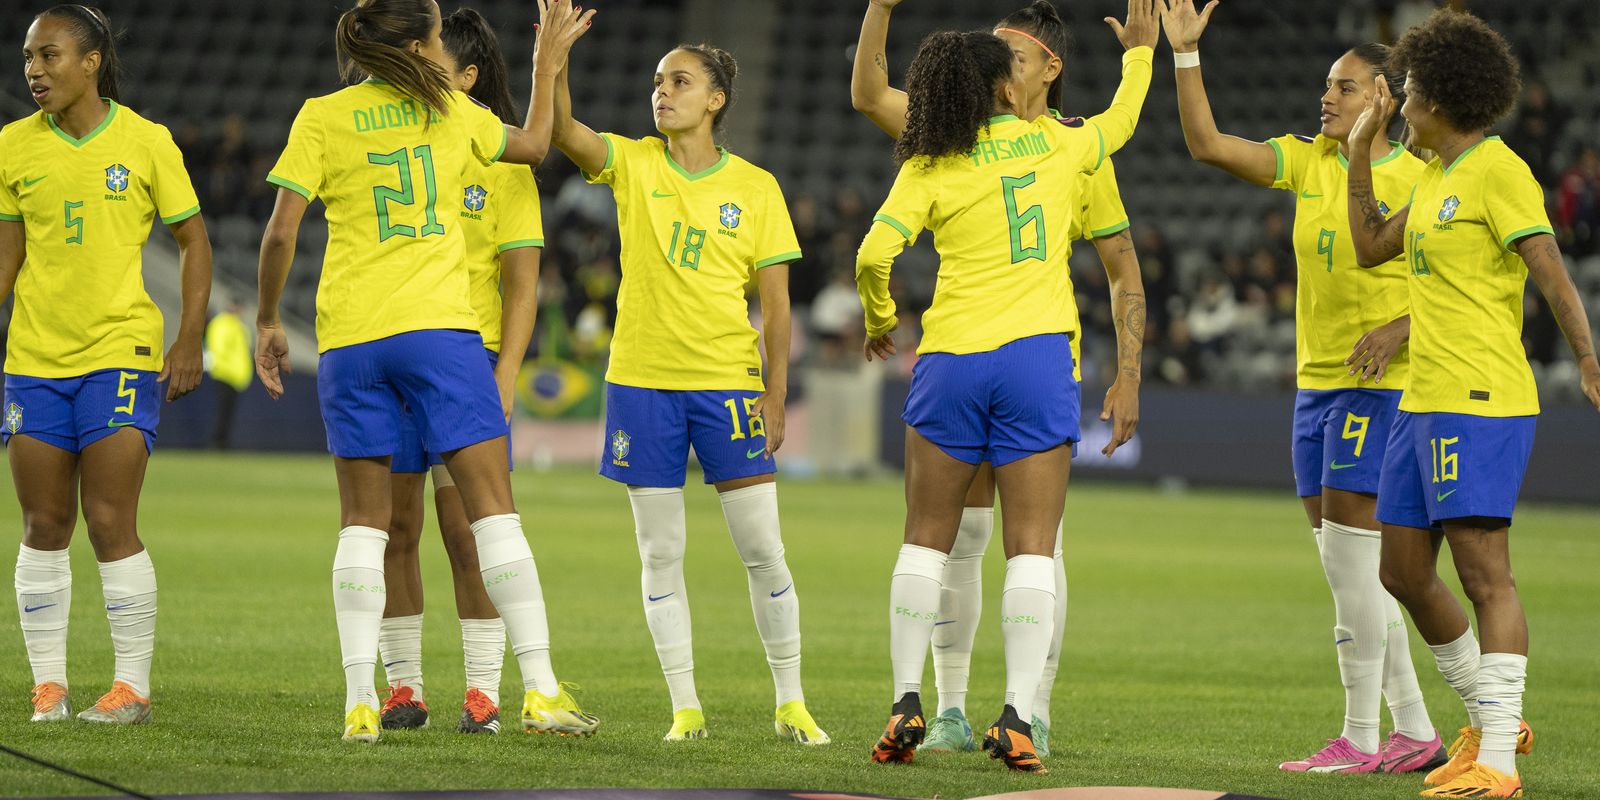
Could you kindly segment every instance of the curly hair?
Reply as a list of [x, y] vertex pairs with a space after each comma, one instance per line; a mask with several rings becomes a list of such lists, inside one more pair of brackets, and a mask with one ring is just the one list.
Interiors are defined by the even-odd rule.
[[996, 86], [1010, 77], [1014, 60], [1011, 50], [1001, 39], [989, 32], [962, 33], [947, 31], [930, 34], [920, 46], [907, 72], [908, 111], [906, 128], [893, 149], [897, 165], [917, 156], [939, 157], [970, 152], [976, 144], [978, 134], [993, 114]]
[[[1031, 4], [1008, 15], [997, 24], [996, 28], [1010, 28], [1022, 31], [1038, 39], [1050, 48], [1056, 57], [1065, 60], [1073, 44], [1070, 31], [1053, 4], [1047, 0], [1035, 0]], [[1059, 110], [1063, 102], [1065, 78], [1065, 66], [1063, 62], [1063, 68], [1046, 92], [1046, 97], [1050, 106]]]
[[1405, 33], [1391, 50], [1390, 65], [1397, 70], [1408, 73], [1417, 91], [1454, 127], [1463, 131], [1486, 130], [1510, 113], [1521, 91], [1520, 69], [1507, 41], [1479, 18], [1467, 13], [1442, 8], [1420, 25]]

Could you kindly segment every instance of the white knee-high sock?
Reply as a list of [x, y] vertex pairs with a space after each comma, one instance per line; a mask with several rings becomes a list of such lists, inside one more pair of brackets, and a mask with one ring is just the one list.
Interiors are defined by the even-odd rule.
[[686, 524], [682, 487], [668, 488], [633, 487], [628, 489], [636, 527], [636, 537], [642, 565], [641, 596], [645, 617], [669, 691], [674, 711], [700, 707], [695, 687], [691, 616], [683, 575], [683, 565], [686, 547]]
[[333, 598], [347, 688], [345, 708], [347, 713], [358, 704], [365, 704], [377, 709], [377, 697], [374, 682], [379, 630], [385, 605], [384, 553], [388, 538], [386, 531], [364, 526], [349, 526], [340, 531], [332, 574]]
[[940, 600], [939, 618], [932, 634], [933, 659], [939, 713], [953, 708], [964, 712], [973, 646], [982, 608], [982, 561], [992, 535], [994, 508], [969, 507], [964, 509], [956, 538], [945, 568]]
[[424, 691], [421, 655], [423, 614], [409, 616], [383, 618], [380, 623], [378, 646], [388, 685], [395, 687], [408, 686], [413, 689], [415, 700], [424, 701]]
[[920, 692], [925, 661], [935, 623], [938, 619], [942, 577], [948, 560], [947, 554], [917, 545], [903, 544], [893, 571], [890, 590], [890, 651], [894, 683], [893, 698], [896, 702], [907, 692]]
[[554, 696], [560, 691], [551, 665], [548, 621], [537, 569], [517, 513], [485, 517], [471, 524], [486, 590], [508, 632], [525, 689], [535, 690], [546, 696]]
[[1434, 654], [1439, 669], [1448, 685], [1458, 693], [1462, 700], [1468, 715], [1470, 727], [1481, 728], [1478, 688], [1481, 653], [1471, 625], [1457, 640], [1441, 645], [1428, 645]]
[[1047, 556], [1024, 554], [1008, 559], [1001, 611], [1006, 661], [1006, 704], [1011, 705], [1021, 720], [1032, 720], [1034, 703], [1053, 631], [1055, 577], [1053, 559]]
[[498, 707], [502, 668], [505, 652], [506, 628], [501, 618], [487, 619], [460, 619], [462, 634], [466, 688], [481, 691]]
[[1325, 519], [1321, 529], [1321, 561], [1334, 598], [1335, 614], [1334, 640], [1346, 702], [1343, 736], [1363, 753], [1377, 753], [1379, 746], [1379, 709], [1387, 643], [1387, 593], [1381, 584], [1378, 571], [1381, 543], [1379, 531], [1355, 528]]
[[1053, 557], [1055, 578], [1054, 621], [1051, 643], [1034, 703], [1033, 717], [1043, 722], [1047, 726], [1051, 724], [1050, 705], [1061, 656], [1068, 601], [1066, 578], [1062, 546], [1063, 524], [1059, 522]]
[[1485, 653], [1481, 656], [1478, 677], [1478, 699], [1483, 733], [1477, 761], [1508, 775], [1516, 774], [1514, 750], [1522, 716], [1522, 704], [1527, 664], [1527, 656], [1507, 653]]
[[119, 561], [98, 563], [115, 657], [115, 679], [130, 685], [139, 696], [149, 697], [151, 690], [150, 676], [156, 628], [157, 602], [157, 586], [153, 564], [146, 549]]
[[1410, 738], [1425, 741], [1431, 740], [1436, 733], [1425, 704], [1412, 661], [1406, 622], [1398, 602], [1385, 591], [1384, 600], [1387, 642], [1382, 683], [1384, 696], [1392, 716], [1395, 730]]
[[803, 701], [800, 673], [801, 654], [800, 601], [786, 559], [780, 531], [776, 483], [764, 483], [719, 494], [731, 538], [746, 569], [753, 614], [773, 677], [777, 706], [794, 701]]
[[35, 684], [53, 682], [67, 687], [67, 645], [71, 598], [70, 550], [44, 551], [21, 545], [15, 568], [15, 588], [20, 624]]

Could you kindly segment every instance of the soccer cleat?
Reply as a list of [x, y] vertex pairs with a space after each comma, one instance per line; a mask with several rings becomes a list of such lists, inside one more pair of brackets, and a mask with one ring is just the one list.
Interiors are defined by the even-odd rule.
[[929, 752], [969, 752], [977, 749], [971, 726], [961, 709], [951, 707], [930, 720], [925, 738], [918, 750]]
[[1013, 707], [1009, 704], [1004, 706], [1001, 716], [988, 728], [982, 747], [995, 759], [1001, 759], [1009, 770], [1042, 774], [1049, 772], [1038, 758], [1032, 738], [1031, 725], [1021, 721]]
[[428, 710], [424, 702], [416, 697], [412, 686], [389, 686], [385, 689], [386, 697], [381, 708], [381, 727], [388, 730], [421, 729], [428, 727], [429, 721]]
[[462, 733], [473, 734], [478, 733], [499, 734], [501, 726], [498, 706], [482, 691], [474, 688], [467, 691], [463, 705], [463, 712], [456, 731]]
[[359, 703], [347, 713], [342, 741], [373, 744], [379, 740], [381, 725], [378, 713], [369, 705], [365, 703]]
[[1409, 738], [1398, 731], [1392, 731], [1382, 746], [1379, 753], [1379, 771], [1390, 773], [1406, 773], [1434, 769], [1446, 763], [1449, 758], [1442, 744], [1442, 740], [1436, 732], [1432, 740], [1426, 741]]
[[56, 682], [45, 682], [34, 687], [32, 698], [34, 710], [30, 720], [36, 722], [45, 722], [66, 721], [72, 719], [72, 710], [66, 687]]
[[817, 724], [807, 710], [803, 701], [795, 700], [783, 704], [776, 709], [774, 725], [776, 735], [803, 745], [821, 745], [829, 743], [832, 739]]
[[697, 708], [684, 708], [673, 713], [673, 725], [663, 739], [669, 742], [704, 739], [708, 738], [703, 712]]
[[[1449, 758], [1448, 762], [1429, 773], [1424, 780], [1426, 786], [1437, 786], [1449, 783], [1467, 771], [1477, 760], [1482, 734], [1481, 729], [1468, 726], [1460, 729], [1457, 739], [1452, 742], [1447, 751]], [[1520, 755], [1528, 754], [1532, 749], [1533, 734], [1526, 721], [1521, 721], [1519, 728], [1515, 752]]]
[[1279, 769], [1292, 772], [1345, 773], [1369, 773], [1379, 770], [1381, 754], [1377, 753], [1370, 754], [1360, 751], [1345, 737], [1328, 740], [1328, 745], [1324, 748], [1306, 759], [1281, 763]]
[[78, 714], [78, 719], [89, 722], [112, 724], [139, 724], [148, 722], [151, 715], [151, 705], [148, 699], [140, 696], [127, 684], [121, 681], [115, 681], [111, 690], [99, 699], [94, 706]]
[[1524, 796], [1519, 775], [1508, 775], [1480, 762], [1472, 761], [1463, 772], [1450, 781], [1422, 791], [1420, 797], [1457, 798], [1516, 798]]
[[580, 687], [566, 683], [560, 683], [557, 696], [546, 696], [534, 689], [526, 691], [522, 714], [522, 724], [525, 732], [550, 733], [561, 735], [591, 736], [599, 725], [599, 721], [595, 716], [582, 711], [569, 691]]
[[876, 763], [906, 763], [911, 761], [917, 747], [923, 742], [927, 730], [921, 710], [919, 692], [906, 692], [893, 706], [885, 731], [875, 745], [871, 757]]
[[1050, 733], [1050, 726], [1038, 717], [1034, 716], [1031, 721], [1031, 728], [1036, 754], [1041, 758], [1050, 756], [1050, 747], [1049, 743]]

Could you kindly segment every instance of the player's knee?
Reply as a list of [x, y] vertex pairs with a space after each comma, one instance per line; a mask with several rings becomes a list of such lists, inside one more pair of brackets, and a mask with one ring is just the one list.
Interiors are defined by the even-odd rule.
[[1380, 565], [1379, 572], [1380, 581], [1387, 592], [1403, 605], [1410, 605], [1412, 601], [1426, 592], [1429, 586], [1437, 577], [1431, 572], [1409, 569], [1401, 565], [1385, 562]]
[[476, 543], [469, 526], [440, 520], [444, 548], [453, 572], [458, 575], [477, 575], [480, 569], [477, 553]]
[[415, 554], [419, 549], [423, 521], [421, 516], [396, 508], [392, 516], [388, 528], [388, 543], [386, 553]]
[[686, 544], [682, 539], [639, 536], [639, 551], [642, 564], [646, 570], [656, 570], [670, 568], [681, 563], [685, 557]]
[[46, 550], [59, 550], [68, 546], [75, 523], [75, 516], [70, 509], [60, 508], [30, 509], [23, 513], [24, 535], [23, 544], [33, 549]]
[[1515, 594], [1515, 582], [1509, 570], [1494, 568], [1464, 567], [1458, 566], [1457, 570], [1465, 596], [1476, 606], [1491, 605]]
[[92, 539], [98, 541], [111, 541], [133, 536], [134, 531], [135, 513], [116, 504], [86, 499], [83, 505], [83, 514], [87, 531]]

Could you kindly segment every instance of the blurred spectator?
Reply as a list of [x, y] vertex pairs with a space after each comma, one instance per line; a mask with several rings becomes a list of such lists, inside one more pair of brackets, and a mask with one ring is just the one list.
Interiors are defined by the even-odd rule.
[[230, 302], [224, 310], [213, 317], [206, 327], [204, 339], [204, 357], [206, 369], [214, 384], [217, 401], [210, 443], [214, 449], [227, 449], [238, 395], [249, 387], [254, 370], [250, 332], [241, 318], [244, 309], [236, 302]]
[[1556, 161], [1560, 135], [1569, 115], [1555, 103], [1543, 82], [1533, 77], [1526, 85], [1519, 112], [1512, 129], [1506, 136], [1506, 142], [1529, 166], [1537, 180], [1548, 189], [1556, 186]]
[[1600, 251], [1600, 155], [1593, 146], [1585, 145], [1578, 159], [1561, 177], [1556, 202], [1556, 220], [1569, 251], [1568, 256], [1584, 256]]

